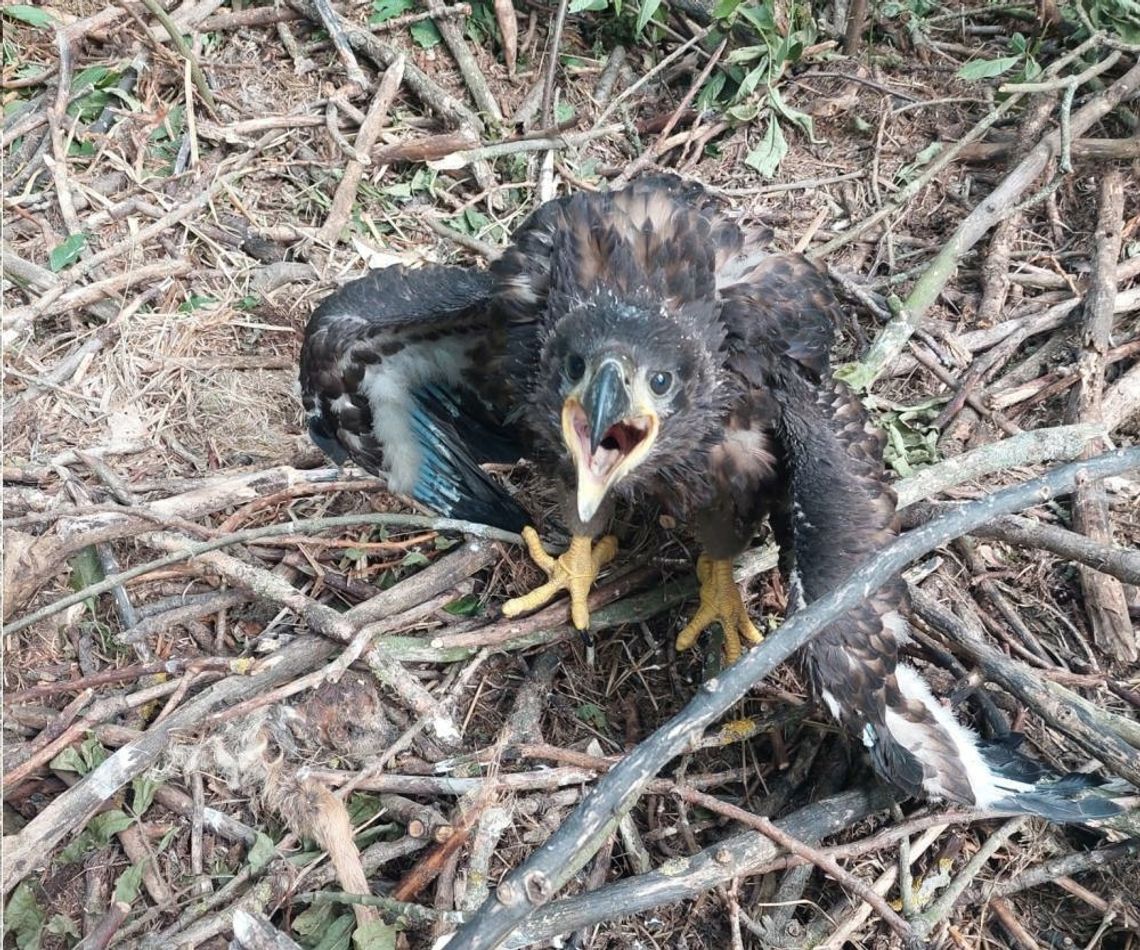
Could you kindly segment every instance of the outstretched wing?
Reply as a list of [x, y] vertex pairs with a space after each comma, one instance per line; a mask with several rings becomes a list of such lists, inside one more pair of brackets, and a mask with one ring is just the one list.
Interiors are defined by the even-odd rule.
[[[792, 611], [825, 595], [897, 536], [896, 495], [887, 480], [883, 462], [884, 434], [873, 426], [855, 393], [831, 376], [828, 353], [842, 314], [824, 274], [799, 254], [740, 259], [733, 271], [721, 275], [731, 367], [759, 391], [768, 393], [777, 404], [773, 426], [780, 471], [771, 519], [781, 548], [781, 565], [791, 576], [789, 607]], [[917, 670], [899, 661], [899, 645], [907, 639], [909, 606], [904, 582], [896, 577], [831, 625], [804, 649], [805, 660], [815, 689], [834, 717], [863, 742], [878, 773], [907, 792], [1041, 815], [1056, 821], [1078, 821], [1107, 816], [1119, 810], [1110, 800], [1078, 794], [1092, 783], [1084, 776], [1055, 776], [1003, 743], [983, 742], [934, 697]]]
[[500, 371], [507, 348], [507, 333], [492, 305], [494, 279], [484, 271], [436, 265], [415, 270], [397, 266], [376, 270], [334, 292], [314, 311], [306, 330], [300, 365], [300, 383], [311, 436], [318, 445], [338, 463], [350, 458], [374, 474], [386, 473], [390, 489], [407, 494], [442, 515], [519, 530], [529, 520], [523, 508], [479, 467], [482, 462], [518, 460], [523, 450], [516, 429], [507, 423], [511, 394], [508, 377]]
[[[904, 790], [973, 805], [1034, 814], [1059, 822], [1095, 820], [1117, 813], [1120, 808], [1108, 799], [1080, 794], [1098, 782], [1082, 775], [1058, 776], [1016, 751], [1012, 742], [985, 742], [935, 698], [917, 670], [899, 660], [898, 649], [908, 636], [909, 603], [904, 582], [896, 577], [828, 628], [805, 649], [806, 662], [817, 690], [832, 714], [863, 742], [878, 773]], [[827, 376], [816, 385], [798, 368], [784, 372], [777, 388], [781, 410], [778, 436], [784, 448], [790, 509], [786, 521], [795, 562], [792, 587], [800, 605], [822, 597], [897, 536], [896, 497], [885, 476], [881, 453], [886, 437], [872, 425], [856, 395], [844, 384]]]

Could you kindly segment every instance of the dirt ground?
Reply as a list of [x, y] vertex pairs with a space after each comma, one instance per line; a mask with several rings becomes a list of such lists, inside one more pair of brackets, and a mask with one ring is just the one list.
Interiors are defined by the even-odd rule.
[[[296, 364], [307, 315], [330, 290], [373, 266], [434, 261], [482, 265], [544, 196], [610, 185], [632, 169], [669, 168], [707, 184], [741, 216], [829, 267], [848, 314], [836, 358], [857, 382], [871, 344], [908, 312], [922, 317], [864, 393], [900, 480], [1005, 441], [1002, 458], [914, 494], [908, 525], [925, 504], [976, 499], [1081, 455], [1137, 445], [1140, 426], [1140, 150], [1137, 49], [1091, 6], [1099, 33], [1068, 7], [884, 2], [846, 39], [861, 3], [829, 5], [571, 4], [548, 72], [557, 7], [532, 1], [416, 6], [405, 0], [337, 5], [357, 54], [346, 64], [312, 4], [175, 3], [171, 32], [149, 1], [115, 7], [80, 2], [5, 8], [3, 44], [4, 870], [6, 947], [226, 945], [235, 932], [246, 946], [432, 946], [569, 817], [597, 777], [686, 704], [715, 667], [671, 644], [694, 607], [693, 542], [680, 528], [619, 512], [620, 558], [602, 581], [595, 642], [585, 645], [558, 604], [522, 624], [505, 624], [496, 607], [540, 578], [517, 544], [463, 542], [356, 469], [334, 469], [307, 440], [296, 390]], [[1062, 827], [910, 800], [887, 808], [859, 748], [839, 733], [792, 662], [780, 667], [661, 775], [559, 896], [598, 895], [561, 944], [536, 929], [538, 945], [585, 947], [890, 947], [903, 940], [866, 901], [773, 845], [744, 873], [632, 914], [617, 882], [733, 848], [743, 830], [728, 805], [790, 823], [942, 947], [1131, 947], [1140, 945], [1136, 816], [1093, 827]], [[1020, 542], [1010, 522], [942, 547], [907, 574], [943, 611], [919, 612], [911, 657], [964, 718], [1025, 733], [1027, 749], [1055, 769], [1140, 776], [1140, 668], [1136, 656], [1140, 473], [1134, 470], [1025, 512]], [[775, 630], [786, 598], [762, 537], [743, 567], [752, 615]], [[537, 512], [549, 505], [548, 489], [525, 463], [502, 473]], [[379, 906], [337, 904], [313, 895], [363, 889]], [[356, 173], [359, 187], [334, 201], [340, 182]], [[914, 881], [904, 907], [899, 867]]]

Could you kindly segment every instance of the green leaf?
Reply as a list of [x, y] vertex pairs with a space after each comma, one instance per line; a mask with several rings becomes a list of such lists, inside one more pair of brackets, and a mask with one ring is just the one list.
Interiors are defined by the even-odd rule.
[[75, 772], [80, 775], [86, 775], [108, 758], [109, 754], [94, 735], [90, 734], [86, 739], [77, 746], [70, 746], [59, 753], [50, 763], [50, 768]]
[[[743, 101], [749, 97], [760, 83], [766, 79], [770, 68], [770, 61], [766, 57], [762, 62], [745, 75], [738, 88], [737, 97], [738, 101]], [[757, 110], [758, 115], [758, 104], [752, 104]]]
[[556, 104], [554, 111], [554, 118], [557, 123], [567, 122], [575, 117], [575, 111], [571, 103], [561, 101]]
[[19, 950], [36, 950], [40, 945], [45, 916], [37, 901], [30, 882], [24, 881], [13, 892], [5, 908], [3, 916], [3, 934], [13, 933], [16, 945]]
[[276, 851], [274, 842], [265, 834], [259, 831], [253, 844], [248, 851], [247, 858], [252, 870], [256, 873], [261, 870], [274, 858]]
[[395, 950], [398, 931], [396, 927], [381, 920], [374, 920], [356, 928], [352, 937], [353, 946], [358, 950]]
[[579, 719], [599, 730], [605, 730], [608, 726], [608, 720], [605, 711], [597, 705], [592, 703], [585, 703], [578, 707], [576, 713]]
[[763, 45], [752, 45], [735, 49], [725, 58], [725, 62], [729, 64], [753, 62], [762, 57], [766, 57], [768, 53], [768, 48]]
[[314, 937], [325, 930], [334, 912], [334, 905], [327, 903], [312, 904], [312, 906], [294, 918], [291, 929], [294, 934], [303, 937]]
[[113, 894], [114, 900], [129, 904], [133, 903], [137, 898], [140, 892], [144, 867], [149, 858], [144, 858], [123, 872], [117, 879]]
[[56, 913], [48, 922], [45, 929], [47, 933], [61, 937], [69, 937], [79, 940], [82, 935], [76, 923], [67, 915], [60, 913]]
[[641, 33], [660, 7], [661, 0], [641, 0], [641, 2], [636, 23], [636, 32]]
[[429, 49], [439, 44], [442, 38], [435, 24], [429, 20], [413, 23], [409, 28], [413, 41], [422, 48]]
[[772, 106], [779, 114], [799, 127], [808, 137], [813, 144], [819, 144], [814, 135], [813, 118], [809, 115], [793, 108], [785, 102], [777, 88], [773, 87], [769, 92], [769, 101]]
[[712, 74], [702, 88], [695, 101], [694, 108], [700, 113], [714, 108], [718, 102], [727, 80], [726, 74], [718, 70]]
[[421, 567], [430, 564], [430, 560], [422, 553], [417, 551], [412, 551], [407, 553], [401, 562], [401, 566], [410, 567]]
[[443, 609], [450, 614], [457, 616], [471, 617], [478, 613], [480, 605], [479, 596], [472, 594], [466, 594], [451, 602], [445, 605]]
[[372, 7], [373, 11], [369, 18], [369, 23], [379, 24], [411, 11], [414, 6], [413, 0], [373, 0]]
[[762, 5], [752, 4], [746, 5], [739, 8], [740, 15], [750, 22], [767, 41], [778, 35], [771, 6], [766, 3]]
[[1028, 46], [1025, 36], [1021, 32], [1016, 32], [1009, 38], [1009, 47], [1014, 53], [1023, 54], [1027, 52]]
[[0, 13], [11, 18], [41, 29], [53, 29], [56, 25], [56, 20], [47, 12], [34, 6], [19, 4], [13, 4], [0, 8]]
[[608, 5], [608, 0], [572, 0], [568, 8], [568, 13], [573, 14], [588, 11], [594, 12], [604, 10]]
[[965, 64], [960, 68], [956, 74], [958, 78], [969, 81], [974, 81], [998, 76], [1013, 68], [1020, 60], [1021, 56], [1011, 56], [988, 60], [978, 59]]
[[381, 800], [378, 795], [367, 793], [354, 793], [350, 798], [346, 806], [349, 817], [353, 826], [357, 827], [375, 818], [382, 810]]
[[163, 783], [150, 778], [147, 773], [135, 777], [132, 783], [133, 798], [132, 803], [132, 809], [136, 817], [142, 817], [149, 808], [153, 801], [155, 793]]
[[315, 946], [315, 950], [348, 950], [351, 946], [350, 934], [355, 925], [355, 917], [350, 913], [338, 917], [330, 923]]
[[716, 0], [712, 13], [713, 19], [725, 20], [731, 18], [737, 11], [742, 0]]
[[178, 311], [184, 313], [189, 313], [199, 309], [203, 309], [216, 302], [215, 299], [206, 295], [192, 294], [189, 298], [179, 306]]
[[782, 160], [788, 152], [788, 146], [777, 119], [773, 115], [769, 120], [768, 127], [760, 146], [748, 154], [744, 159], [745, 163], [756, 170], [765, 177], [770, 178], [774, 176]]
[[87, 236], [83, 231], [69, 236], [66, 240], [51, 251], [49, 255], [49, 267], [52, 272], [58, 272], [78, 259], [81, 253], [87, 247]]
[[94, 816], [88, 825], [88, 830], [94, 835], [100, 846], [108, 844], [114, 835], [130, 827], [134, 820], [122, 811], [118, 809], [112, 809]]

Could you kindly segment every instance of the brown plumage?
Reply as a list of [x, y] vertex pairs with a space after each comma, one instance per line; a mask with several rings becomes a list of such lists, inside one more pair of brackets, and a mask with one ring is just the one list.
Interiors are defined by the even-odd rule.
[[[587, 626], [586, 597], [597, 570], [614, 554], [616, 540], [602, 538], [616, 496], [634, 502], [653, 495], [688, 524], [702, 545], [700, 611], [678, 638], [678, 649], [688, 648], [713, 621], [722, 623], [730, 661], [746, 641], [760, 638], [731, 579], [731, 560], [750, 544], [762, 520], [770, 514], [797, 607], [829, 591], [896, 535], [895, 498], [882, 467], [882, 436], [871, 426], [858, 399], [830, 373], [829, 352], [841, 312], [825, 275], [801, 255], [768, 253], [767, 234], [740, 229], [702, 187], [673, 177], [653, 177], [614, 193], [580, 194], [550, 202], [534, 211], [487, 274], [446, 268], [377, 271], [325, 301], [310, 321], [302, 363], [302, 385], [314, 438], [389, 476], [389, 485], [448, 515], [518, 527], [525, 515], [505, 490], [480, 471], [479, 462], [528, 455], [563, 488], [562, 520], [573, 536], [569, 551], [556, 559], [545, 553], [533, 531], [524, 532], [531, 553], [552, 578], [541, 589], [503, 605], [508, 616], [535, 608], [566, 588], [576, 625]], [[907, 609], [903, 583], [896, 579], [828, 629], [804, 652], [814, 685], [832, 713], [862, 740], [879, 772], [908, 791], [1071, 819], [1105, 812], [1098, 800], [1070, 802], [1079, 779], [1048, 780], [1006, 751], [995, 755], [939, 705], [913, 670], [897, 662]]]

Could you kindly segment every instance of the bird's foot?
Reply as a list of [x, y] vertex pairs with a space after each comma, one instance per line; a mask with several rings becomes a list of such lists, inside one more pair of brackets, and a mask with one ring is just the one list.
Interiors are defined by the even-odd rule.
[[617, 538], [611, 535], [604, 536], [594, 545], [588, 536], [572, 536], [567, 552], [556, 558], [545, 551], [537, 533], [532, 527], [525, 527], [522, 534], [531, 557], [550, 577], [549, 581], [527, 594], [507, 601], [502, 608], [503, 615], [510, 618], [543, 606], [562, 590], [569, 591], [571, 606], [571, 619], [576, 629], [585, 630], [589, 624], [588, 595], [600, 569], [615, 557], [617, 550]]
[[732, 563], [730, 559], [714, 560], [703, 553], [698, 560], [697, 573], [700, 584], [700, 606], [695, 616], [678, 635], [675, 646], [678, 651], [684, 651], [693, 646], [701, 633], [714, 622], [719, 622], [724, 632], [724, 649], [726, 662], [734, 663], [742, 652], [742, 638], [752, 643], [760, 643], [764, 638], [750, 618], [732, 574]]

